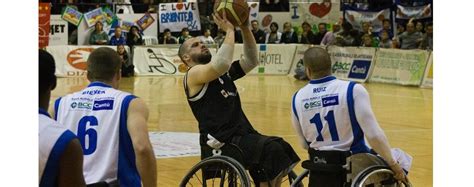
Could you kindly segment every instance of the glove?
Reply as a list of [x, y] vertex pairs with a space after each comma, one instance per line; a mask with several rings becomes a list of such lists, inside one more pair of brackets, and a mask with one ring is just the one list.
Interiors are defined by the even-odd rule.
[[226, 144], [224, 143], [222, 143], [215, 138], [209, 134], [207, 136], [208, 139], [207, 144], [208, 145], [213, 148], [215, 149], [219, 149]]

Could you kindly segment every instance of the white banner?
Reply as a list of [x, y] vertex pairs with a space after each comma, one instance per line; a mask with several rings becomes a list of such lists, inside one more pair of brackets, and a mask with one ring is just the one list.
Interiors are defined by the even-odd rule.
[[[63, 46], [49, 46], [45, 49], [50, 53], [51, 53], [55, 60], [56, 68], [56, 75], [62, 77], [85, 76], [87, 68], [87, 60], [91, 52], [95, 49], [101, 47], [109, 47], [116, 50], [116, 46], [77, 46], [71, 45], [69, 46], [65, 45]], [[130, 51], [129, 50], [128, 46], [125, 46], [126, 51]]]
[[426, 88], [432, 88], [433, 86], [433, 52], [431, 52], [430, 55], [429, 60], [428, 60], [426, 69], [424, 73], [424, 76], [421, 87]]
[[50, 26], [49, 41], [49, 45], [68, 45], [68, 22], [63, 20], [60, 15], [51, 15], [50, 20]]
[[406, 7], [399, 5], [397, 5], [397, 9], [396, 16], [397, 19], [410, 19], [412, 18], [417, 19], [428, 18], [432, 17], [431, 3], [427, 5], [423, 6], [410, 7]]
[[[89, 45], [89, 38], [91, 34], [94, 30], [94, 27], [88, 27], [85, 21], [81, 21], [80, 25], [77, 27], [78, 31], [78, 45]], [[134, 22], [134, 23], [145, 15], [145, 14], [141, 13], [143, 14], [116, 14], [116, 15], [119, 19], [123, 21]], [[142, 32], [146, 36], [153, 36], [157, 37], [158, 31], [157, 21], [154, 21], [148, 28]], [[107, 33], [109, 33], [109, 29], [110, 31], [112, 25], [110, 25], [105, 22], [104, 21], [104, 25], [103, 30]], [[158, 19], [156, 14], [151, 14], [154, 20]], [[111, 36], [112, 35], [109, 35], [109, 40]]]
[[187, 28], [191, 31], [196, 31], [201, 30], [200, 18], [199, 17], [199, 12], [197, 4], [193, 2], [185, 2], [181, 3], [161, 3], [159, 6], [159, 16], [160, 32], [163, 32], [167, 28], [171, 30], [171, 32], [180, 32], [183, 28]]
[[[332, 24], [338, 21], [342, 14], [340, 10], [340, 2], [330, 2], [323, 0], [315, 0], [318, 2], [290, 2], [290, 11], [286, 14], [290, 16], [286, 18], [287, 21], [289, 18], [293, 26], [300, 26], [305, 21], [313, 25], [317, 25], [319, 23], [323, 22]], [[282, 25], [285, 22], [281, 22]]]
[[383, 20], [386, 19], [390, 19], [390, 9], [386, 9], [378, 12], [367, 12], [357, 11], [347, 10], [345, 15], [346, 21], [347, 19], [349, 23], [351, 23], [354, 28], [361, 31], [362, 29], [362, 23], [365, 22], [370, 22], [372, 27], [372, 32], [379, 32], [382, 30], [383, 26]]
[[429, 51], [419, 50], [409, 50], [387, 49], [382, 48], [378, 50], [375, 60], [375, 65], [374, 69], [370, 78], [370, 82], [374, 82], [391, 83], [405, 85], [411, 85], [420, 86], [426, 67], [429, 55]]
[[249, 7], [250, 7], [249, 16], [249, 24], [254, 20], [258, 20], [259, 10], [259, 2], [247, 2]]
[[[179, 45], [158, 45], [156, 46], [136, 46], [134, 49], [134, 55], [133, 60], [135, 68], [137, 75], [183, 75], [187, 72], [187, 67], [181, 60], [178, 55]], [[216, 49], [213, 47], [209, 47], [212, 55], [216, 55]]]
[[[290, 45], [268, 44], [270, 45], [264, 44], [257, 44], [259, 51], [259, 63], [257, 67], [252, 70], [249, 74], [261, 74], [286, 75], [290, 70], [292, 63], [294, 54], [296, 49], [296, 45]], [[233, 60], [240, 60], [243, 56], [243, 44], [235, 44]]]
[[355, 47], [345, 47], [331, 46], [327, 49], [331, 57], [332, 67], [332, 74], [338, 78], [341, 79], [359, 82], [365, 82], [369, 77], [369, 75], [373, 67], [373, 62], [375, 55], [375, 48]]

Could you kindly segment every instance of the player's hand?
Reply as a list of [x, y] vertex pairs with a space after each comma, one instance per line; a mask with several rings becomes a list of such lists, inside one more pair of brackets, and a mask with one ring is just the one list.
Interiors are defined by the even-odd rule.
[[213, 18], [218, 27], [219, 28], [227, 32], [227, 31], [232, 30], [232, 31], [234, 30], [234, 26], [226, 19], [226, 14], [224, 10], [223, 12], [223, 16], [222, 18], [219, 14], [213, 13]]
[[397, 163], [393, 163], [395, 164], [390, 165], [390, 167], [394, 173], [394, 178], [400, 181], [407, 182], [407, 179], [404, 171], [401, 166]]

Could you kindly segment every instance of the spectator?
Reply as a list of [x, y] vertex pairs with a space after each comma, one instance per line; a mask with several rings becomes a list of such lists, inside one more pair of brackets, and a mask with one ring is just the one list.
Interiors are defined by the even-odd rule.
[[361, 37], [362, 40], [361, 47], [374, 47], [373, 44], [372, 37], [370, 35], [366, 34]]
[[389, 36], [389, 38], [393, 38], [393, 33], [391, 29], [391, 23], [389, 19], [384, 19], [383, 22], [383, 27], [381, 31], [380, 33], [379, 31], [379, 36], [381, 39], [381, 35], [382, 31], [387, 31], [387, 32]]
[[170, 29], [166, 28], [165, 30], [164, 28], [163, 38], [161, 42], [159, 43], [164, 44], [176, 44], [178, 43], [178, 39], [175, 37], [171, 35], [171, 33]]
[[215, 42], [212, 37], [211, 34], [211, 33], [210, 29], [207, 28], [203, 30], [203, 35], [198, 37], [204, 44], [215, 44]]
[[114, 34], [111, 38], [109, 42], [109, 45], [115, 45], [113, 46], [120, 45], [126, 45], [126, 41], [124, 37], [122, 35], [122, 31], [121, 27], [117, 26], [115, 29]]
[[392, 48], [393, 44], [389, 37], [388, 31], [384, 30], [382, 30], [380, 34], [381, 36], [381, 41], [379, 43], [378, 47], [383, 48]]
[[316, 33], [314, 41], [314, 44], [319, 44], [317, 45], [321, 44], [322, 39], [324, 38], [327, 33], [326, 24], [327, 23], [319, 23], [318, 26], [318, 33]]
[[272, 22], [270, 25], [270, 32], [266, 34], [265, 41], [265, 43], [270, 44], [278, 44], [280, 42], [282, 34], [281, 32], [278, 32], [278, 28], [279, 28], [278, 24], [276, 22]]
[[335, 38], [337, 32], [338, 34], [340, 30], [340, 26], [338, 22], [336, 22], [333, 26], [333, 30], [331, 33], [330, 31], [326, 32], [326, 33], [322, 39], [320, 43], [320, 45], [332, 45], [336, 43], [336, 39]]
[[419, 47], [420, 39], [423, 37], [421, 33], [416, 31], [415, 28], [415, 26], [413, 22], [409, 22], [406, 27], [407, 27], [406, 31], [402, 33], [402, 34], [398, 36], [399, 41], [401, 45], [400, 46], [401, 49], [415, 49]]
[[125, 49], [124, 45], [117, 45], [117, 52], [120, 57], [122, 61], [121, 71], [122, 77], [127, 77], [134, 76], [134, 66], [129, 58], [127, 51]]
[[374, 43], [370, 46], [378, 46], [379, 40], [380, 40], [378, 36], [373, 32], [372, 27], [370, 22], [363, 22], [362, 25], [362, 34], [361, 32], [359, 36], [360, 36], [362, 41], [360, 45], [363, 46], [365, 45], [365, 42], [363, 38], [361, 38], [365, 35], [367, 35], [371, 37], [371, 41]]
[[106, 34], [103, 30], [103, 23], [101, 22], [97, 22], [95, 25], [95, 29], [91, 34], [89, 40], [89, 44], [92, 45], [107, 45], [109, 41], [107, 33]]
[[343, 31], [338, 33], [335, 38], [336, 38], [336, 42], [335, 45], [342, 46], [358, 46], [359, 43], [360, 45], [360, 39], [359, 41], [358, 36], [359, 34], [357, 30], [354, 30], [351, 24], [347, 22], [343, 22], [342, 25]]
[[303, 32], [300, 41], [301, 44], [314, 44], [314, 37], [315, 37], [312, 31], [311, 30], [311, 25], [307, 22], [303, 22], [302, 24]]
[[431, 24], [427, 24], [425, 27], [425, 29], [426, 33], [424, 34], [422, 39], [421, 40], [419, 48], [422, 49], [433, 50], [433, 25]]
[[337, 22], [333, 24], [333, 26], [332, 30], [333, 34], [337, 34], [343, 31], [341, 31], [341, 26], [340, 22]]
[[217, 35], [214, 39], [215, 43], [218, 45], [219, 49], [222, 44], [225, 38], [226, 32], [220, 29], [219, 29], [217, 33]]
[[178, 37], [178, 42], [181, 44], [188, 39], [192, 38], [193, 37], [189, 35], [189, 29], [187, 28], [183, 28], [181, 32], [181, 36]]
[[137, 26], [132, 26], [130, 29], [130, 30], [127, 35], [126, 42], [130, 49], [133, 49], [133, 46], [138, 45], [143, 45], [143, 42], [142, 35], [141, 35]]
[[404, 31], [405, 33], [405, 27], [401, 24], [397, 24], [397, 35], [399, 35], [403, 33]]
[[284, 32], [282, 34], [281, 38], [280, 43], [298, 43], [298, 37], [296, 33], [296, 32], [293, 31], [292, 26], [290, 22], [285, 22], [284, 25], [284, 29], [283, 27]]
[[265, 43], [265, 34], [263, 30], [259, 29], [259, 25], [257, 20], [252, 20], [251, 23], [252, 29], [252, 33], [257, 43]]
[[418, 21], [417, 23], [416, 21], [416, 27], [415, 25], [416, 31], [417, 32], [419, 32], [423, 34], [424, 32], [424, 27], [422, 22]]

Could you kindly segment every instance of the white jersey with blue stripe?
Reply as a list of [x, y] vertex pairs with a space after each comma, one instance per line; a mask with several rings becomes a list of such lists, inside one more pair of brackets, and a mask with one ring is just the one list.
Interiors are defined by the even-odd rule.
[[141, 186], [141, 180], [136, 167], [133, 146], [127, 128], [127, 114], [129, 102], [136, 97], [128, 93], [117, 90], [106, 84], [99, 82], [93, 82], [86, 88], [78, 92], [59, 98], [55, 103], [55, 112], [57, 121], [64, 125], [76, 134], [81, 143], [84, 155], [84, 177], [87, 184], [105, 181], [110, 182], [118, 179], [121, 186]]
[[42, 187], [48, 187], [56, 185], [59, 167], [60, 158], [65, 150], [69, 144], [76, 136], [72, 132], [68, 130], [62, 125], [51, 119], [48, 113], [40, 108], [39, 113], [39, 126], [38, 130], [39, 140], [39, 186]]
[[303, 137], [305, 142], [312, 148], [318, 150], [329, 150], [352, 151], [353, 153], [368, 152], [369, 150], [365, 144], [364, 135], [356, 117], [354, 103], [353, 91], [355, 83], [336, 79], [333, 75], [319, 79], [312, 80], [304, 87], [299, 90], [293, 97], [292, 106], [293, 124], [298, 134]]

